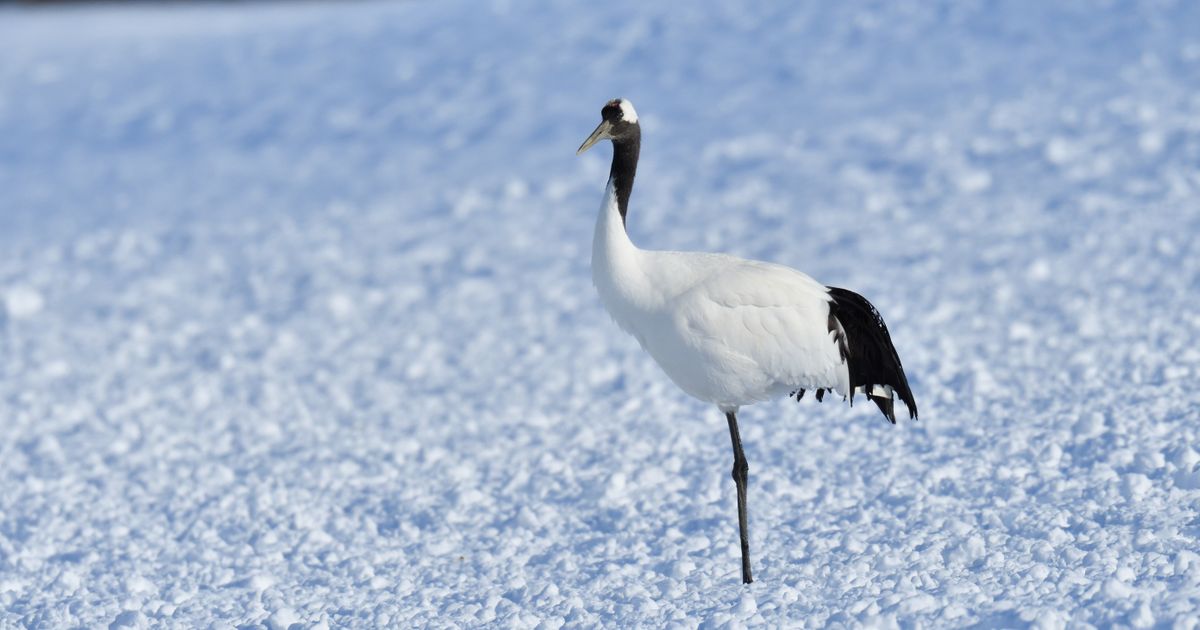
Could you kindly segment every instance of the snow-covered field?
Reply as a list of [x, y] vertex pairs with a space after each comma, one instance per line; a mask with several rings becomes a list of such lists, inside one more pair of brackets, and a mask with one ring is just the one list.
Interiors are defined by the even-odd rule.
[[[458, 2], [87, 6], [52, 9], [0, 7], [0, 627], [413, 627], [895, 626], [1196, 627], [1200, 622], [1200, 7], [1198, 3], [796, 3]], [[612, 96], [635, 102], [646, 134], [629, 229], [642, 247], [718, 250], [785, 263], [869, 296], [887, 318], [921, 408], [921, 422], [889, 426], [870, 405], [782, 401], [743, 410], [756, 584], [740, 585], [730, 446], [721, 414], [681, 394], [603, 312], [589, 282], [591, 231], [607, 173], [607, 148], [573, 156]]]

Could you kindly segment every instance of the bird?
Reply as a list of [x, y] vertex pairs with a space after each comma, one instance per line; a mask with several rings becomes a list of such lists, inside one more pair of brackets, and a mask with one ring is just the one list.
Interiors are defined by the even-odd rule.
[[917, 419], [917, 406], [886, 325], [878, 311], [865, 297], [844, 288], [827, 286], [790, 267], [717, 253], [664, 251], [637, 248], [625, 228], [640, 151], [641, 130], [637, 112], [629, 99], [617, 98], [604, 103], [599, 124], [577, 150], [577, 156], [604, 140], [612, 141], [612, 164], [593, 235], [591, 266], [593, 282], [602, 304], [619, 327], [629, 333], [682, 391], [699, 400], [716, 406], [726, 417], [734, 456], [732, 476], [735, 482], [743, 584], [752, 584], [747, 507], [748, 463], [744, 453], [736, 416], [741, 407], [787, 395], [799, 400], [811, 389], [819, 402], [827, 392], [835, 392], [853, 404], [855, 394], [866, 395], [890, 423], [896, 424], [895, 396], [903, 402], [911, 419]]

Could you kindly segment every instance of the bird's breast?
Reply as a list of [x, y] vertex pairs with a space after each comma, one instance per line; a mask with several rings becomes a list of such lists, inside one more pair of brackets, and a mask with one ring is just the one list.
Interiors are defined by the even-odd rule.
[[667, 296], [660, 296], [658, 300], [638, 300], [620, 287], [598, 283], [597, 288], [605, 307], [619, 326], [633, 336], [670, 379], [685, 392], [700, 400], [728, 407], [735, 407], [761, 401], [777, 394], [778, 384], [753, 358], [740, 353], [719, 336], [722, 332], [704, 328], [705, 319], [694, 316]]

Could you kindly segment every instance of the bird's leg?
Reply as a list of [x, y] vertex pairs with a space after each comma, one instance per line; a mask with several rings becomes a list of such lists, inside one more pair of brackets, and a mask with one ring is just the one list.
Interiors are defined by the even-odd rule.
[[747, 484], [748, 464], [744, 454], [741, 441], [735, 413], [727, 411], [726, 415], [729, 427], [734, 454], [734, 463], [732, 471], [732, 476], [736, 484], [738, 515], [742, 561], [742, 577], [743, 583], [748, 584], [752, 582], [749, 547], [746, 493]]

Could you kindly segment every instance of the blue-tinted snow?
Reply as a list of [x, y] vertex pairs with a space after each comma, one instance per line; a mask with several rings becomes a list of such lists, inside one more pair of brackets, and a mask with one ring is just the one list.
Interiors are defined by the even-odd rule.
[[[1200, 10], [1195, 3], [849, 3], [809, 6], [713, 3], [653, 6], [617, 3], [463, 2], [0, 8], [0, 626], [390, 626], [621, 627], [781, 625], [1196, 627], [1200, 620], [1200, 121]], [[719, 250], [786, 263], [869, 296], [887, 317], [921, 408], [921, 422], [888, 426], [869, 405], [782, 401], [743, 410], [756, 584], [740, 586], [731, 456], [720, 414], [680, 394], [603, 312], [588, 279], [590, 235], [607, 168], [605, 148], [573, 157], [608, 97], [633, 99], [644, 122], [644, 156], [629, 223], [643, 247]]]

